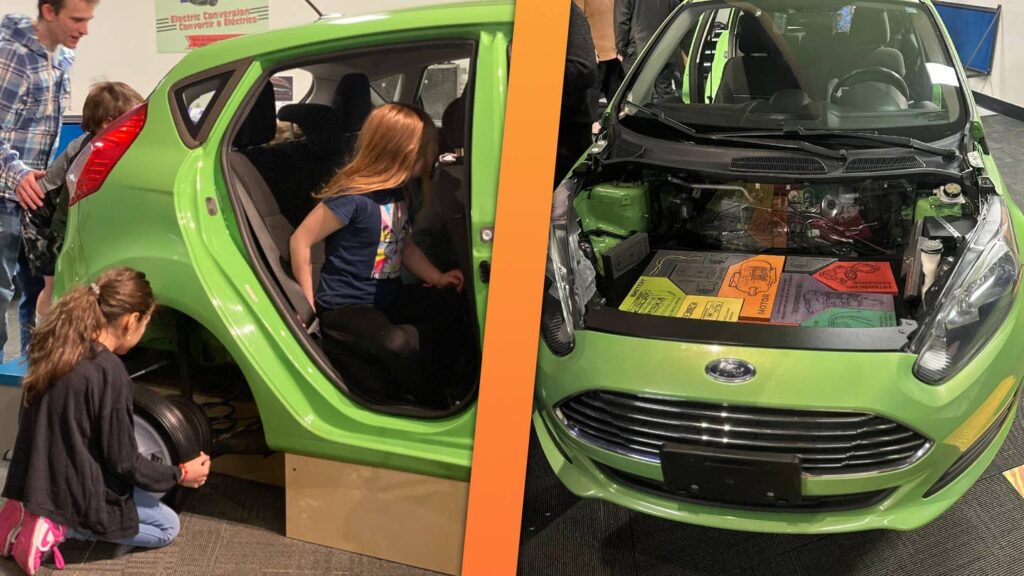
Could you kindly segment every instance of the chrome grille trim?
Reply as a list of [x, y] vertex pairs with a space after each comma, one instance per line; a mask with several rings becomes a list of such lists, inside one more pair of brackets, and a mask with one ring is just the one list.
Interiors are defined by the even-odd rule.
[[901, 469], [919, 460], [932, 446], [926, 437], [896, 422], [873, 414], [830, 411], [780, 409], [739, 406], [722, 406], [670, 398], [602, 391], [589, 391], [562, 401], [556, 409], [564, 426], [579, 440], [605, 450], [649, 463], [659, 464], [661, 446], [667, 442], [771, 453], [795, 454], [800, 456], [803, 475], [839, 475], [873, 473]]

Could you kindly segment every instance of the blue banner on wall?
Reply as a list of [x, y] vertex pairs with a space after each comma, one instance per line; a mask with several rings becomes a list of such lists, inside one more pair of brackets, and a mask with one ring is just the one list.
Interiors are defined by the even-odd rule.
[[948, 31], [959, 56], [965, 68], [987, 75], [992, 72], [998, 27], [998, 21], [1002, 8], [988, 8], [945, 2], [935, 2], [935, 6]]
[[81, 117], [65, 117], [62, 127], [58, 146], [57, 155], [59, 156], [71, 141], [84, 134], [80, 124], [81, 122]]

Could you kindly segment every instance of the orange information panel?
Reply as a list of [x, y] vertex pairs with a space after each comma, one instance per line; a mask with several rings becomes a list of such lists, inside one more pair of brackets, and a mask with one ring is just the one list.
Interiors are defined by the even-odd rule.
[[814, 278], [818, 280], [835, 290], [846, 292], [898, 294], [898, 288], [889, 263], [885, 262], [836, 262], [814, 274]]
[[719, 298], [739, 298], [744, 301], [740, 314], [741, 320], [766, 322], [770, 321], [785, 259], [785, 256], [769, 256], [762, 255], [752, 257], [729, 267], [718, 294]]

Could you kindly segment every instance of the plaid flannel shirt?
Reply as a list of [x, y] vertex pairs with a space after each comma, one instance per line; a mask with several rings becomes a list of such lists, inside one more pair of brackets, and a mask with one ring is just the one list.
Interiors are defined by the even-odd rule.
[[70, 72], [74, 59], [74, 51], [61, 46], [52, 54], [39, 42], [31, 18], [19, 15], [7, 15], [0, 24], [0, 198], [16, 200], [16, 187], [30, 170], [44, 170], [53, 161], [59, 138], [63, 113], [67, 108], [70, 98]]

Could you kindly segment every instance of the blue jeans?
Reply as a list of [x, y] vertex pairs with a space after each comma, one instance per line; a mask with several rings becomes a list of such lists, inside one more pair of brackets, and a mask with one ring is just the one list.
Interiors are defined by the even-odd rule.
[[180, 528], [179, 517], [172, 509], [155, 498], [151, 493], [135, 487], [134, 494], [134, 500], [138, 511], [139, 521], [139, 532], [134, 536], [117, 540], [108, 540], [97, 537], [87, 531], [72, 529], [68, 530], [66, 538], [80, 540], [102, 540], [128, 546], [148, 548], [158, 548], [170, 544], [177, 535]]
[[22, 243], [18, 258], [16, 273], [16, 279], [21, 289], [21, 296], [19, 304], [20, 351], [22, 356], [27, 356], [28, 347], [35, 324], [36, 318], [36, 304], [44, 285], [43, 276], [33, 276], [24, 249], [24, 243]]
[[7, 325], [7, 311], [14, 294], [14, 282], [21, 245], [20, 207], [15, 200], [0, 199], [0, 316], [0, 350], [5, 346], [8, 338]]

